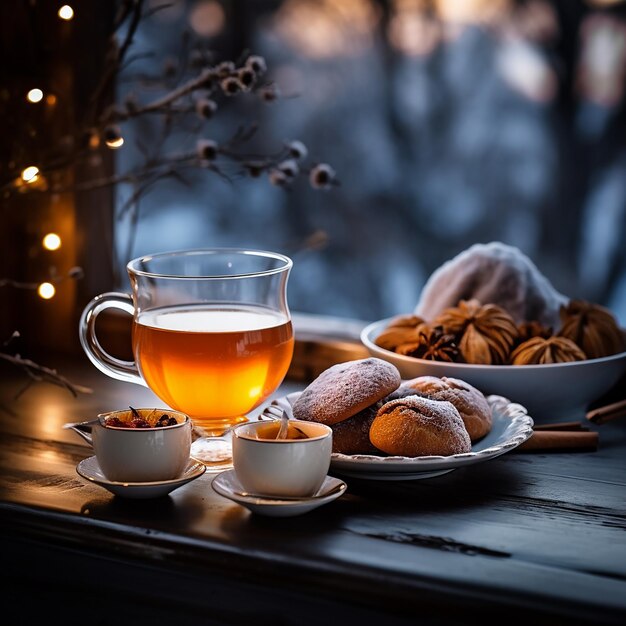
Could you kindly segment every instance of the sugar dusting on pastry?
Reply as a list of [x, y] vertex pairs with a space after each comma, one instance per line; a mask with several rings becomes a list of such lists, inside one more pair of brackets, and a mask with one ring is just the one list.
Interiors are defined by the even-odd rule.
[[432, 400], [415, 395], [387, 402], [379, 411], [370, 429], [370, 440], [379, 449], [388, 454], [402, 456], [449, 455], [471, 452], [471, 441], [460, 414], [451, 402]]
[[293, 414], [296, 419], [316, 421], [330, 425], [335, 424], [352, 416], [383, 398], [399, 387], [401, 380], [399, 372], [395, 366], [381, 359], [367, 358], [333, 365], [318, 376], [302, 393], [293, 405]]

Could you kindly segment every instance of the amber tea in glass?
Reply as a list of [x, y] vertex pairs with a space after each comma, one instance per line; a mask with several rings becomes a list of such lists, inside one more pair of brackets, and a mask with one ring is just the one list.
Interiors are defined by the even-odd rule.
[[293, 336], [291, 322], [282, 314], [255, 307], [225, 309], [200, 306], [157, 309], [139, 316], [133, 323], [133, 348], [140, 373], [147, 384], [168, 406], [187, 413], [197, 425], [211, 432], [222, 430], [239, 420], [268, 397], [280, 384], [289, 366], [293, 351]]

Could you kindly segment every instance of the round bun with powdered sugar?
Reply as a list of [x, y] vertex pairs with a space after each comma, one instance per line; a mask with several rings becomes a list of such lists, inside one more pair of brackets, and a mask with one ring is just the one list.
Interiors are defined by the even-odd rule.
[[293, 404], [293, 414], [296, 419], [320, 422], [331, 426], [356, 415], [361, 411], [371, 406], [397, 389], [401, 383], [400, 373], [395, 366], [381, 359], [375, 358], [367, 358], [333, 365], [318, 376], [301, 394]]
[[456, 378], [446, 377], [423, 376], [403, 382], [397, 391], [392, 395], [395, 399], [412, 395], [418, 395], [432, 400], [447, 401], [452, 403], [458, 411], [464, 423], [472, 442], [477, 441], [489, 433], [492, 427], [492, 410], [484, 395], [477, 389], [465, 381]]
[[389, 401], [381, 407], [370, 428], [370, 440], [375, 447], [390, 455], [411, 457], [433, 455], [446, 456], [471, 452], [471, 441], [460, 414], [451, 402], [432, 400], [415, 395]]

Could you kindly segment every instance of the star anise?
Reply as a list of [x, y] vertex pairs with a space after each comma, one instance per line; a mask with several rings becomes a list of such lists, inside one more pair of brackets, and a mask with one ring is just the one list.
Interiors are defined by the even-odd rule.
[[422, 359], [435, 361], [458, 362], [461, 358], [460, 352], [453, 335], [445, 333], [443, 327], [439, 326], [430, 326], [423, 324], [418, 331], [417, 341], [407, 343], [399, 345], [396, 349], [397, 353], [404, 355]]
[[518, 336], [518, 331], [514, 320], [504, 309], [496, 305], [490, 304], [482, 305], [476, 298], [468, 301], [461, 300], [457, 307], [446, 309], [433, 321], [433, 325], [442, 325], [446, 333], [455, 335], [462, 357], [467, 363], [482, 364], [503, 364], [507, 362], [511, 350]]
[[572, 300], [567, 306], [561, 307], [560, 314], [562, 327], [556, 335], [570, 339], [578, 345], [590, 359], [603, 357], [617, 353], [626, 349], [626, 340], [623, 332], [619, 327], [614, 317], [608, 309], [597, 304], [579, 300]]
[[515, 349], [511, 355], [511, 363], [514, 365], [529, 365], [555, 363], [560, 363], [585, 360], [587, 358], [585, 354], [574, 342], [567, 338], [554, 336], [546, 339], [539, 337], [532, 338], [521, 344]]

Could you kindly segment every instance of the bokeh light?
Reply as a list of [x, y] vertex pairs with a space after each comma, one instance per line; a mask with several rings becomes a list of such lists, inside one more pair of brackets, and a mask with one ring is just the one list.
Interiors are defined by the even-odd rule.
[[36, 103], [40, 102], [43, 98], [44, 95], [42, 90], [37, 88], [36, 88], [29, 90], [27, 94], [27, 100], [32, 103]]
[[58, 16], [62, 19], [67, 21], [71, 20], [74, 16], [74, 12], [73, 8], [69, 5], [63, 5], [59, 10], [58, 12]]
[[29, 166], [24, 169], [21, 173], [21, 177], [24, 182], [29, 183], [33, 183], [38, 179], [39, 175], [39, 169], [35, 166]]
[[112, 149], [117, 149], [121, 147], [124, 143], [124, 138], [120, 136], [119, 137], [110, 139], [105, 142], [107, 146], [108, 147]]
[[195, 4], [189, 17], [189, 21], [192, 28], [199, 36], [209, 37], [217, 35], [223, 30], [225, 20], [225, 15], [222, 7], [216, 0], [204, 0]]
[[536, 48], [523, 41], [509, 41], [499, 50], [497, 65], [501, 75], [505, 81], [510, 87], [530, 100], [540, 103], [551, 102], [556, 96], [558, 84], [556, 75], [546, 60]]
[[408, 56], [426, 56], [432, 53], [441, 40], [442, 34], [441, 24], [421, 10], [411, 8], [398, 10], [392, 17], [388, 26], [388, 35], [391, 46]]
[[372, 46], [375, 28], [380, 16], [377, 6], [370, 0], [287, 0], [277, 12], [273, 20], [274, 32], [291, 47], [303, 55], [316, 59], [324, 59], [336, 57], [356, 57]]
[[54, 297], [56, 290], [53, 284], [48, 282], [44, 282], [39, 285], [37, 292], [39, 296], [43, 299], [48, 300]]
[[60, 236], [57, 234], [52, 232], [45, 235], [42, 240], [42, 244], [44, 248], [51, 251], [58, 250], [61, 246], [62, 242]]

